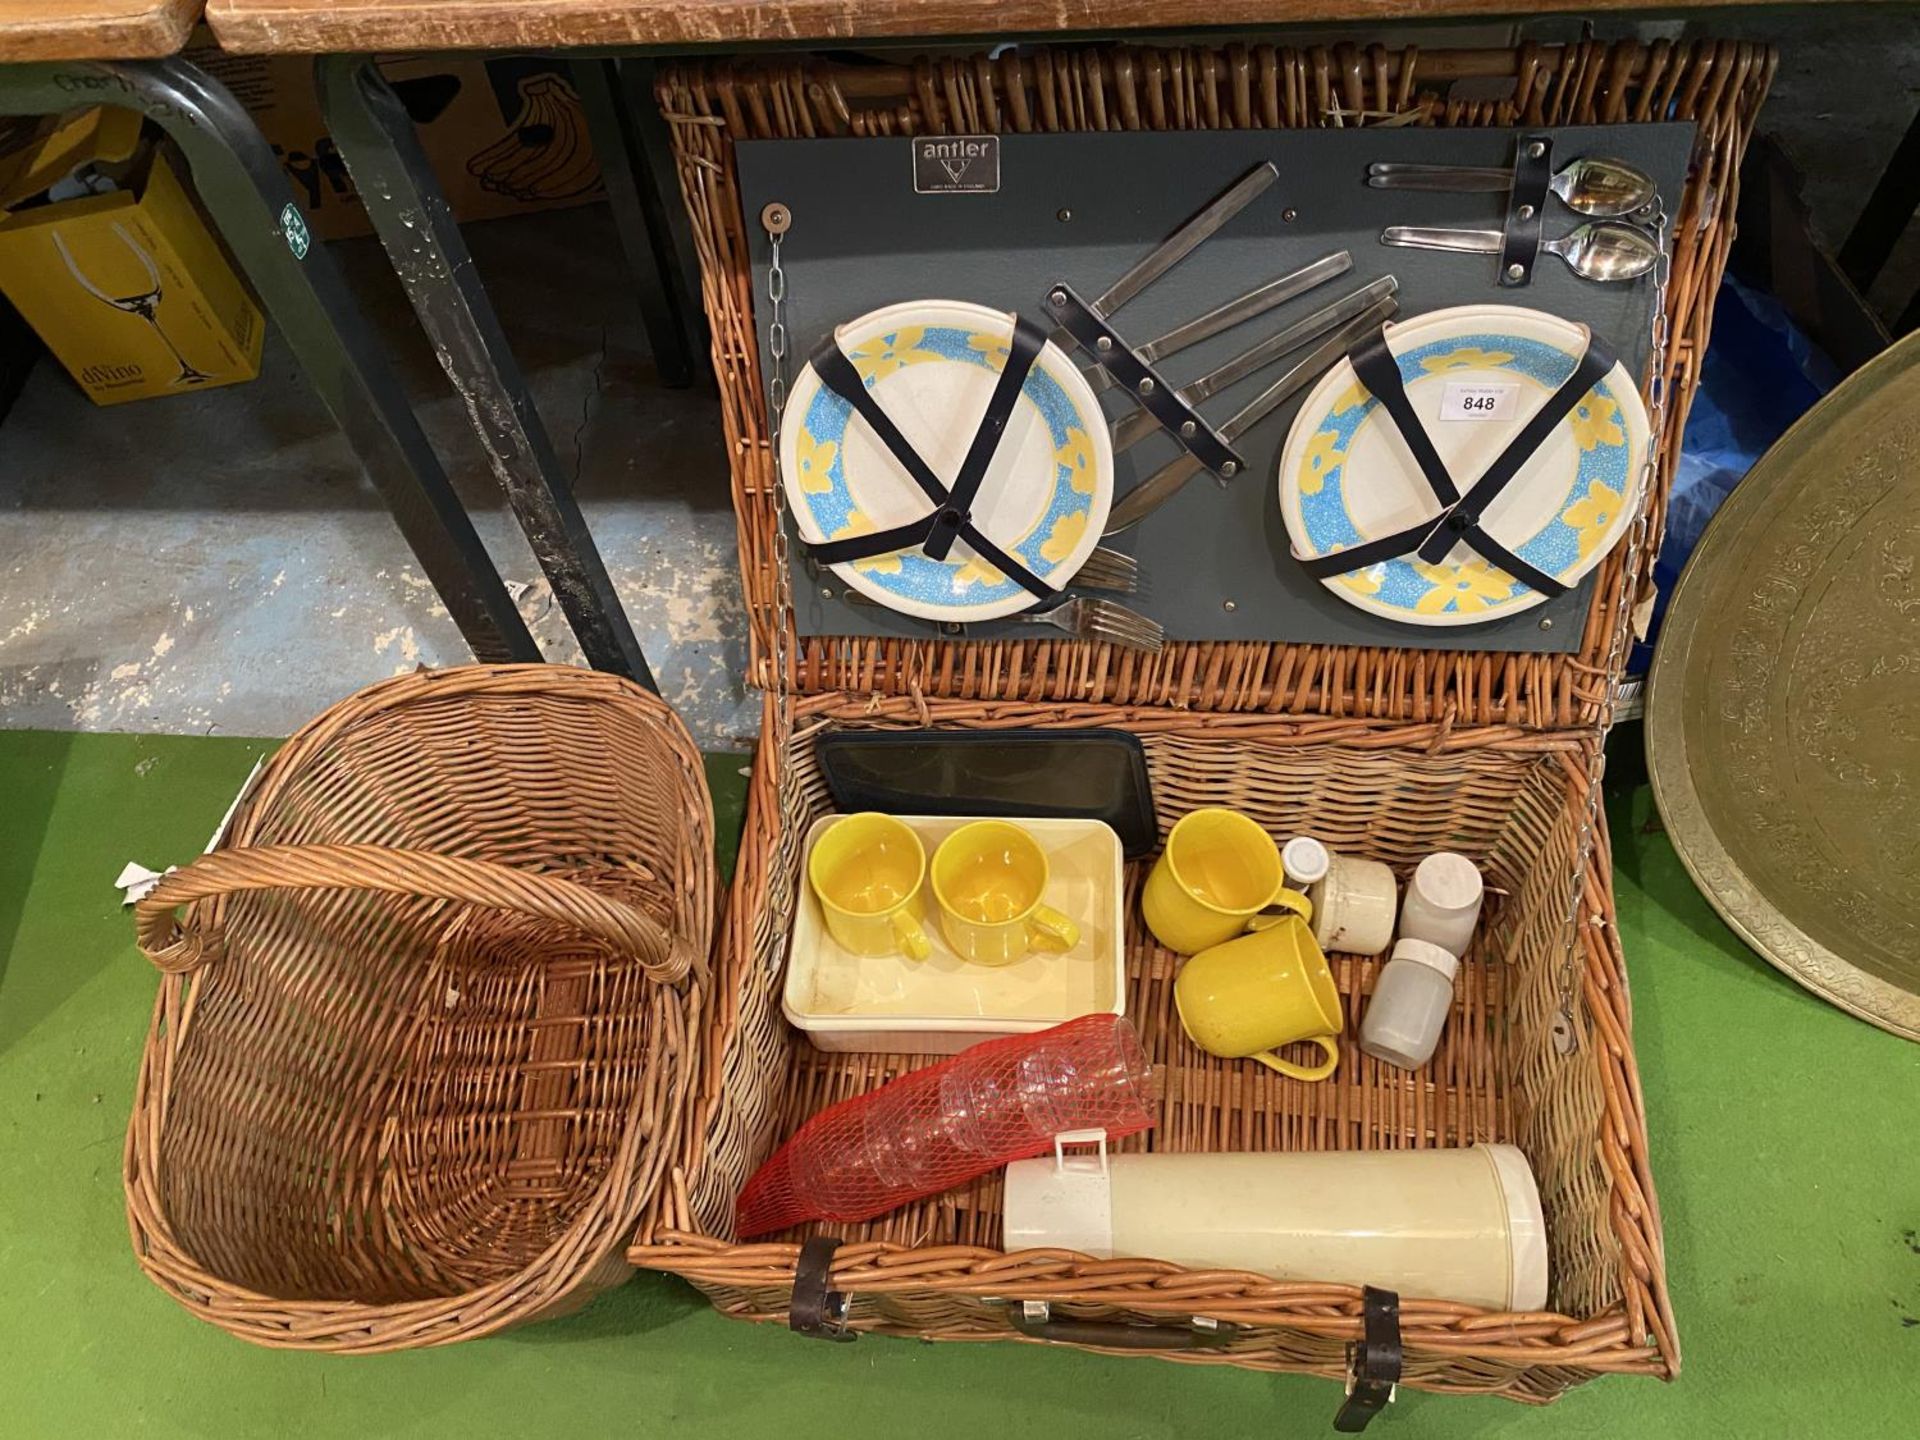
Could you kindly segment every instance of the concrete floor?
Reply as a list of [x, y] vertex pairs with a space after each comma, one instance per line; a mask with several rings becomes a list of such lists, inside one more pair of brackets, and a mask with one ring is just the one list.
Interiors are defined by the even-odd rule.
[[[270, 333], [262, 376], [250, 384], [109, 410], [95, 409], [52, 362], [42, 362], [0, 432], [0, 724], [17, 727], [283, 735], [334, 699], [390, 674], [470, 657], [371, 485], [283, 345]], [[468, 234], [544, 415], [663, 691], [708, 749], [733, 748], [756, 729], [758, 711], [743, 698], [744, 621], [717, 401], [709, 390], [667, 391], [657, 384], [607, 210], [597, 206], [473, 226]], [[336, 247], [369, 311], [381, 324], [424, 421], [503, 576], [528, 588], [520, 603], [550, 659], [578, 659], [578, 650], [379, 249], [368, 239]]]
[[[40, 365], [0, 435], [0, 726], [282, 735], [342, 694], [417, 664], [457, 663], [468, 653], [354, 458], [276, 337], [269, 338], [263, 376], [247, 386], [97, 411], [51, 362]], [[657, 386], [615, 237], [604, 206], [472, 226], [468, 237], [563, 461], [576, 469], [582, 502], [663, 688], [706, 749], [735, 748], [754, 732], [758, 710], [741, 692], [744, 626], [718, 406], [710, 391], [667, 391]], [[1775, 39], [1784, 57], [1763, 121], [1804, 168], [1816, 222], [1832, 246], [1843, 239], [1911, 117], [1920, 85], [1920, 7], [1828, 6], [1713, 13], [1694, 25], [1716, 35]], [[550, 658], [577, 658], [577, 649], [377, 246], [368, 239], [336, 247], [369, 311], [381, 325], [423, 418], [503, 575], [528, 587], [521, 603]], [[1887, 315], [1920, 283], [1920, 227], [1913, 228], [1873, 294]], [[1449, 39], [1493, 43], [1499, 36], [1455, 28]], [[1643, 32], [1679, 35], [1682, 24], [1654, 21]], [[1536, 28], [1555, 39], [1574, 22], [1549, 21]]]

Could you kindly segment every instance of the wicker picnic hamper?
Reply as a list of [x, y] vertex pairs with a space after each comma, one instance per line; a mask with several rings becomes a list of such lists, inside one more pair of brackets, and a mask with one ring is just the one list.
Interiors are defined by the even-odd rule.
[[[939, 1339], [1018, 1338], [1028, 1302], [1046, 1301], [1052, 1318], [1112, 1324], [1074, 1332], [1083, 1344], [1194, 1361], [1339, 1375], [1364, 1323], [1359, 1289], [1049, 1251], [1001, 1251], [998, 1175], [864, 1224], [814, 1225], [749, 1246], [733, 1241], [732, 1201], [756, 1166], [811, 1113], [925, 1062], [926, 1057], [819, 1054], [784, 1024], [778, 1003], [787, 927], [800, 893], [800, 837], [832, 805], [812, 752], [824, 727], [1126, 727], [1142, 736], [1163, 827], [1199, 804], [1233, 804], [1279, 834], [1302, 831], [1407, 868], [1435, 847], [1464, 851], [1486, 868], [1493, 892], [1435, 1062], [1412, 1075], [1361, 1058], [1318, 1086], [1211, 1059], [1186, 1040], [1170, 1006], [1176, 958], [1130, 920], [1128, 1005], [1154, 1062], [1161, 1092], [1159, 1125], [1125, 1145], [1173, 1150], [1391, 1148], [1510, 1141], [1527, 1152], [1544, 1194], [1553, 1266], [1548, 1311], [1516, 1316], [1414, 1297], [1401, 1309], [1406, 1384], [1540, 1401], [1604, 1372], [1672, 1376], [1680, 1364], [1631, 1039], [1631, 1018], [1595, 779], [1631, 613], [1641, 595], [1728, 245], [1739, 159], [1775, 62], [1764, 46], [1629, 42], [1454, 52], [1373, 47], [1037, 50], [854, 67], [811, 58], [748, 67], [717, 62], [669, 66], [658, 83], [698, 244], [728, 433], [757, 681], [770, 692], [686, 1148], [644, 1221], [630, 1259], [690, 1279], [729, 1315], [786, 1322], [806, 1238], [837, 1236], [827, 1284], [850, 1297], [850, 1326]], [[1172, 643], [1157, 657], [1072, 641], [944, 642], [794, 635], [782, 598], [773, 466], [733, 145], [743, 139], [1061, 130], [1405, 124], [1586, 124], [1691, 118], [1699, 140], [1676, 225], [1661, 469], [1632, 544], [1607, 560], [1577, 654], [1522, 656], [1263, 643]], [[1379, 968], [1375, 959], [1335, 956], [1350, 1023]], [[1445, 88], [1459, 78], [1511, 77], [1509, 99], [1452, 101]]]
[[712, 814], [701, 760], [683, 726], [659, 700], [626, 681], [564, 666], [473, 666], [388, 680], [342, 701], [304, 727], [269, 760], [214, 851], [165, 878], [136, 910], [140, 946], [163, 972], [130, 1123], [124, 1175], [135, 1251], [146, 1272], [192, 1312], [248, 1340], [283, 1347], [365, 1352], [437, 1344], [490, 1332], [573, 1304], [631, 1273], [620, 1251], [668, 1168], [695, 1080], [713, 919]]

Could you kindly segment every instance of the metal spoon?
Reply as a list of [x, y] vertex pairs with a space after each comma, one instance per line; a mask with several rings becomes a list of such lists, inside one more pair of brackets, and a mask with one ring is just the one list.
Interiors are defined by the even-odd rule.
[[[1655, 199], [1655, 181], [1642, 170], [1618, 160], [1582, 157], [1569, 163], [1551, 178], [1548, 189], [1570, 210], [1593, 218], [1615, 218], [1636, 213]], [[1398, 163], [1375, 163], [1369, 167], [1368, 184], [1374, 188], [1471, 193], [1500, 193], [1512, 190], [1512, 171], [1496, 167], [1468, 167]]]
[[[1592, 281], [1611, 282], [1632, 280], [1650, 271], [1658, 262], [1660, 251], [1645, 231], [1614, 221], [1583, 222], [1563, 237], [1543, 242], [1541, 249], [1562, 259], [1577, 275]], [[1500, 254], [1503, 244], [1502, 231], [1406, 226], [1392, 226], [1382, 230], [1381, 241], [1385, 245], [1475, 254]]]

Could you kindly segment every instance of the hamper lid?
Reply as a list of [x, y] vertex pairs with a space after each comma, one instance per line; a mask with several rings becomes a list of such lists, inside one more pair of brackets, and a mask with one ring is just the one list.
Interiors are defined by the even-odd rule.
[[[1000, 619], [963, 631], [973, 616], [897, 622], [902, 604], [925, 602], [910, 571], [932, 570], [910, 557], [884, 552], [885, 574], [875, 573], [874, 556], [836, 549], [830, 559], [800, 554], [801, 545], [824, 536], [829, 544], [912, 528], [921, 520], [922, 499], [901, 487], [913, 508], [884, 530], [865, 507], [854, 520], [851, 489], [844, 495], [830, 472], [853, 463], [826, 427], [806, 432], [786, 380], [805, 385], [803, 358], [835, 320], [882, 315], [905, 294], [938, 289], [1002, 313], [1018, 307], [1030, 321], [1045, 284], [1103, 273], [1092, 257], [1094, 232], [1061, 232], [1058, 223], [1070, 213], [1051, 202], [1029, 214], [1009, 193], [988, 206], [902, 199], [910, 188], [882, 189], [880, 145], [904, 143], [893, 121], [929, 101], [922, 72], [907, 66], [864, 67], [848, 113], [887, 118], [851, 138], [821, 142], [805, 107], [739, 102], [743, 93], [771, 102], [791, 76], [760, 65], [740, 70], [688, 65], [675, 83], [699, 89], [721, 83], [729, 96], [713, 126], [676, 125], [675, 141], [687, 163], [698, 161], [706, 203], [694, 205], [696, 225], [716, 242], [700, 250], [715, 327], [749, 343], [729, 346], [718, 367], [721, 386], [735, 420], [733, 495], [740, 511], [754, 682], [807, 695], [913, 697], [916, 701], [1086, 703], [1181, 711], [1322, 715], [1413, 724], [1512, 725], [1533, 731], [1588, 727], [1603, 717], [1605, 692], [1579, 678], [1621, 666], [1626, 647], [1611, 643], [1625, 630], [1647, 556], [1627, 567], [1619, 550], [1574, 597], [1556, 593], [1557, 612], [1523, 614], [1518, 586], [1508, 604], [1510, 629], [1497, 637], [1475, 628], [1494, 616], [1465, 607], [1478, 593], [1441, 607], [1454, 630], [1386, 626], [1379, 612], [1352, 606], [1312, 585], [1312, 599], [1342, 618], [1332, 630], [1262, 626], [1278, 607], [1252, 603], [1247, 592], [1194, 584], [1196, 572], [1209, 577], [1231, 553], [1236, 573], [1264, 583], [1281, 565], [1286, 540], [1271, 523], [1280, 513], [1270, 486], [1253, 484], [1252, 461], [1229, 492], [1258, 497], [1258, 523], [1250, 523], [1255, 507], [1227, 509], [1234, 541], [1257, 540], [1258, 546], [1213, 547], [1172, 511], [1154, 517], [1167, 548], [1145, 551], [1134, 588], [1086, 597], [1124, 606], [1168, 627], [1169, 637], [1159, 651], [1133, 651], [1036, 627], [1016, 629]], [[1428, 359], [1466, 366], [1468, 348], [1494, 370], [1490, 382], [1527, 395], [1536, 378], [1524, 369], [1532, 361], [1545, 374], [1555, 360], [1570, 363], [1572, 336], [1585, 323], [1630, 355], [1625, 371], [1608, 373], [1609, 406], [1623, 407], [1620, 420], [1597, 416], [1572, 440], [1559, 433], [1555, 476], [1568, 494], [1547, 496], [1516, 489], [1500, 515], [1528, 533], [1508, 537], [1524, 544], [1545, 530], [1555, 576], [1602, 566], [1601, 540], [1629, 531], [1636, 507], [1628, 503], [1641, 478], [1636, 453], [1650, 433], [1640, 422], [1632, 374], [1650, 329], [1641, 319], [1650, 284], [1632, 291], [1633, 306], [1616, 304], [1628, 288], [1583, 285], [1559, 276], [1542, 277], [1543, 337], [1527, 335], [1526, 353], [1474, 340], [1507, 333], [1459, 318], [1458, 299], [1495, 299], [1488, 277], [1454, 261], [1435, 262], [1433, 286], [1423, 294], [1407, 285], [1409, 336], [1440, 323], [1431, 316], [1453, 312], [1460, 334], [1429, 334], [1428, 342], [1450, 348], [1409, 362], [1418, 366]], [[1109, 114], [1113, 132], [1141, 131], [1141, 145], [1159, 145], [1168, 171], [1152, 208], [1165, 224], [1142, 220], [1142, 229], [1158, 236], [1221, 197], [1243, 160], [1293, 146], [1318, 146], [1330, 137], [1274, 115], [1243, 116], [1246, 134], [1205, 134], [1211, 123], [1159, 134], [1159, 125], [1123, 106]], [[1670, 211], [1692, 213], [1715, 172], [1703, 169], [1689, 178], [1679, 127], [1618, 126], [1619, 143], [1652, 147], [1625, 157], [1652, 167]], [[918, 330], [919, 343], [892, 345], [859, 358], [881, 382], [907, 389], [932, 382], [946, 356], [925, 341], [930, 327], [895, 316], [879, 321], [880, 340]], [[1069, 579], [1101, 541], [1091, 520], [1075, 534], [1039, 525], [1025, 512], [1006, 535], [981, 527], [1000, 547], [1048, 534], [1056, 555], [1048, 574]], [[1239, 260], [1185, 269], [1193, 287], [1160, 292], [1166, 320], [1218, 301], [1263, 273], [1238, 274]], [[838, 227], [846, 215], [860, 215], [843, 232], [803, 215], [789, 232], [790, 202], [807, 175], [830, 191], [835, 183], [889, 197], [869, 214], [850, 204], [827, 205]], [[1717, 279], [1719, 250], [1701, 243], [1686, 285], [1675, 284], [1671, 302], [1676, 329], [1697, 332], [1704, 307], [1697, 300]], [[964, 562], [946, 578], [936, 603], [993, 595], [987, 606], [1025, 613], [1033, 592], [1016, 593], [1002, 572], [990, 586], [977, 564], [965, 574], [965, 597], [958, 597]], [[1250, 265], [1281, 267], [1297, 257], [1276, 254], [1277, 241], [1264, 215], [1283, 202], [1276, 190], [1239, 223]], [[1026, 106], [1024, 83], [981, 73], [987, 91], [1022, 95], [1009, 109], [982, 111], [984, 130], [1006, 129], [1008, 151], [1029, 139], [1012, 120]], [[969, 210], [968, 223], [930, 251], [916, 226], [942, 208]], [[957, 122], [953, 111], [938, 104], [915, 115], [922, 135], [946, 135]], [[1035, 123], [1046, 131], [1108, 130], [1069, 108]], [[1605, 106], [1589, 96], [1553, 127], [1604, 123]], [[1378, 258], [1372, 226], [1360, 226], [1365, 245], [1351, 244], [1355, 283], [1374, 273], [1359, 257]], [[1307, 260], [1328, 234], [1315, 227], [1297, 228], [1283, 240]], [[966, 342], [964, 366], [997, 363], [1000, 349], [982, 330], [980, 348]], [[1125, 341], [1152, 333], [1149, 310], [1121, 313]], [[1174, 444], [1162, 434], [1140, 459], [1127, 462], [1115, 488]], [[822, 58], [811, 72], [829, 94], [848, 71]], [[1136, 239], [1122, 232], [1099, 240], [1139, 260]], [[843, 607], [874, 599], [873, 588], [889, 591], [878, 618], [871, 605], [850, 616]], [[1744, 91], [1736, 103], [1731, 87], [1714, 108], [1734, 111], [1753, 104]], [[1426, 265], [1400, 253], [1392, 261], [1396, 280], [1406, 286], [1405, 267]], [[1261, 440], [1260, 471], [1267, 475], [1269, 441], [1284, 434], [1276, 424]], [[1043, 240], [1031, 246], [1009, 243], [1028, 231], [1007, 223], [1014, 216]], [[1205, 619], [1178, 610], [1204, 589]], [[1211, 163], [1198, 165], [1172, 142], [1192, 142]], [[1433, 159], [1446, 159], [1452, 133], [1433, 137]], [[1096, 447], [1108, 403], [1084, 434]], [[1062, 495], [1062, 518], [1078, 521], [1078, 502]], [[1683, 370], [1675, 379], [1677, 396], [1689, 392], [1694, 379]], [[1124, 134], [1089, 134], [1087, 142], [1126, 141]], [[801, 468], [798, 450], [809, 433], [812, 458]], [[1513, 308], [1482, 306], [1476, 314], [1510, 316]], [[1447, 439], [1464, 444], [1467, 426], [1453, 425]], [[1377, 422], [1370, 422], [1359, 444], [1371, 448]], [[1502, 425], [1522, 421], [1509, 406], [1498, 417]], [[787, 140], [834, 147], [803, 152]], [[800, 608], [799, 624], [781, 608], [790, 601]], [[1712, 216], [1723, 228], [1731, 219], [1721, 206]], [[980, 227], [976, 212], [1003, 217]], [[950, 251], [967, 261], [939, 267]], [[1477, 127], [1483, 147], [1496, 127]], [[1414, 389], [1432, 389], [1423, 368]], [[1179, 202], [1190, 178], [1192, 193], [1187, 209]], [[777, 352], [771, 340], [777, 319], [782, 340]], [[1169, 388], [1189, 372], [1168, 371]], [[710, 170], [716, 152], [732, 162]], [[1246, 569], [1247, 555], [1256, 547], [1264, 552]], [[787, 627], [776, 644], [771, 631], [775, 624]], [[1417, 126], [1398, 139], [1421, 140]], [[831, 568], [836, 563], [856, 572], [844, 577]], [[1463, 414], [1457, 419], [1483, 421], [1496, 417]], [[1590, 452], [1579, 443], [1581, 436], [1596, 439]], [[767, 406], [772, 399], [781, 407], [777, 421]], [[1602, 451], [1612, 469], [1598, 473]], [[1411, 618], [1430, 619], [1416, 604], [1413, 609]], [[1115, 561], [1102, 557], [1110, 581]], [[1605, 494], [1588, 494], [1603, 479]], [[964, 66], [959, 54], [942, 64]], [[962, 378], [987, 379], [961, 368]], [[1124, 552], [1139, 541], [1114, 543]], [[1595, 308], [1603, 291], [1614, 297]], [[1273, 243], [1249, 243], [1256, 234]], [[1233, 255], [1217, 248], [1200, 254]]]

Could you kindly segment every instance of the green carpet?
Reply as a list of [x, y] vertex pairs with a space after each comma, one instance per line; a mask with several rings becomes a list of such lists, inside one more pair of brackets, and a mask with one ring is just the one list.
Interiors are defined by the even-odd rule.
[[[157, 866], [195, 854], [266, 742], [0, 732], [0, 787], [13, 796], [0, 838], [0, 1372], [6, 1379], [0, 1434], [28, 1436], [411, 1436], [778, 1435], [978, 1437], [1011, 1432], [1065, 1438], [1325, 1434], [1338, 1388], [1324, 1381], [1102, 1357], [1025, 1345], [930, 1345], [881, 1337], [835, 1347], [721, 1319], [679, 1281], [645, 1276], [572, 1318], [449, 1349], [359, 1360], [257, 1350], [189, 1318], [141, 1276], [129, 1252], [119, 1179], [123, 1130], [155, 981], [110, 882], [129, 857]], [[1698, 897], [1651, 820], [1648, 792], [1630, 785], [1614, 793], [1621, 921], [1637, 1006], [1636, 1032], [1686, 1368], [1678, 1384], [1606, 1378], [1543, 1410], [1492, 1400], [1405, 1394], [1372, 1432], [1386, 1436], [1911, 1434], [1920, 1405], [1920, 1048], [1867, 1027], [1803, 993], [1745, 951]], [[744, 788], [736, 757], [711, 762], [729, 852]]]

